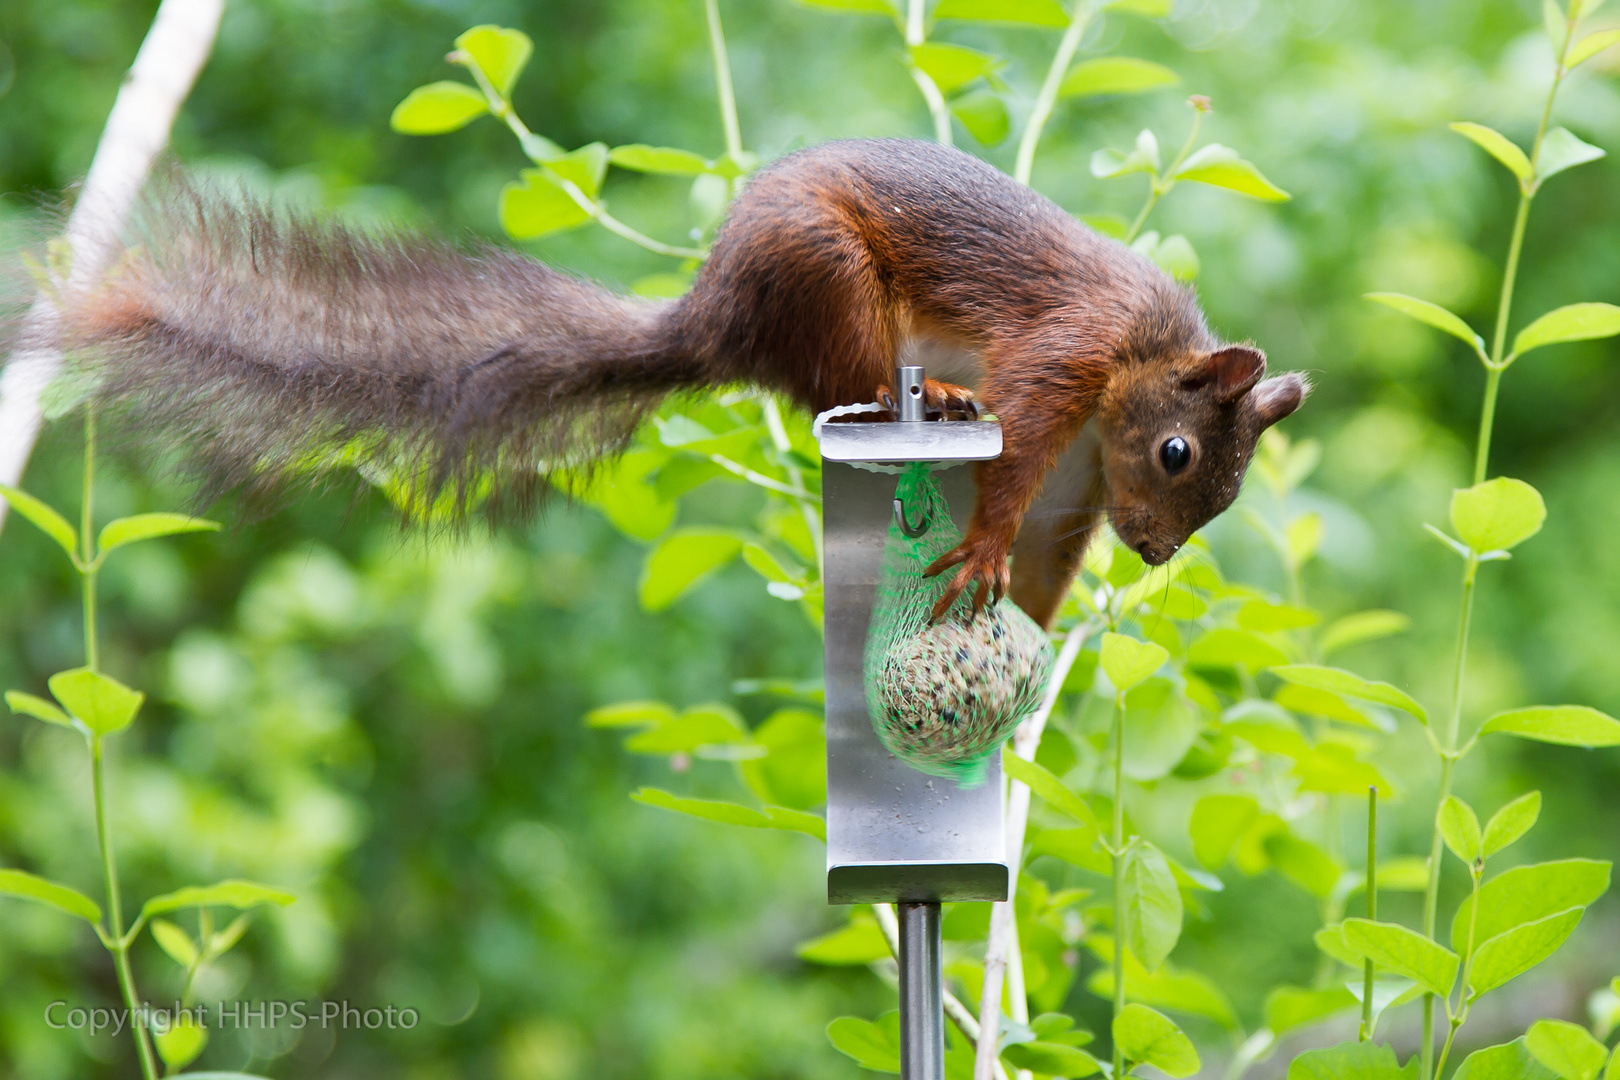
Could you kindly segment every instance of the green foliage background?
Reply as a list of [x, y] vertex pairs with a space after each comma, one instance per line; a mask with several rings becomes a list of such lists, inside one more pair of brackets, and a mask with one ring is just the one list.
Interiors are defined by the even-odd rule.
[[[724, 829], [627, 801], [642, 782], [718, 798], [736, 792], [731, 766], [701, 761], [681, 776], [579, 722], [592, 706], [641, 696], [695, 705], [738, 678], [819, 672], [819, 643], [801, 617], [736, 566], [656, 616], [635, 602], [642, 550], [587, 508], [558, 508], [534, 528], [447, 546], [400, 534], [378, 495], [314, 494], [268, 520], [121, 554], [104, 575], [106, 669], [152, 694], [112, 795], [129, 893], [241, 874], [296, 890], [300, 902], [269, 913], [202, 990], [202, 1000], [330, 998], [417, 1006], [425, 1019], [413, 1032], [309, 1032], [294, 1043], [224, 1036], [209, 1060], [305, 1076], [850, 1077], [858, 1068], [826, 1044], [827, 1019], [891, 1007], [865, 973], [805, 967], [793, 946], [841, 918], [821, 903], [821, 848], [799, 834]], [[1415, 617], [1411, 633], [1351, 655], [1356, 670], [1444, 701], [1456, 598], [1452, 556], [1412, 524], [1444, 521], [1451, 488], [1465, 482], [1481, 372], [1463, 346], [1360, 299], [1374, 287], [1423, 296], [1486, 323], [1515, 194], [1507, 174], [1444, 125], [1466, 116], [1527, 142], [1545, 64], [1535, 5], [1504, 0], [1183, 0], [1164, 25], [1110, 18], [1096, 43], [1174, 66], [1184, 85], [1156, 95], [1059, 106], [1036, 165], [1035, 185], [1075, 212], [1136, 210], [1136, 188], [1091, 179], [1088, 156], [1150, 125], [1171, 140], [1186, 128], [1185, 92], [1214, 98], [1205, 136], [1238, 147], [1295, 198], [1278, 206], [1188, 189], [1162, 207], [1154, 227], [1190, 237], [1206, 268], [1197, 286], [1216, 327], [1314, 375], [1319, 389], [1288, 430], [1323, 440], [1324, 462], [1303, 497], [1328, 523], [1310, 594], [1328, 613], [1392, 606]], [[507, 133], [485, 122], [447, 139], [411, 139], [388, 132], [388, 113], [412, 86], [454, 74], [439, 58], [454, 35], [476, 22], [521, 27], [537, 46], [514, 100], [530, 124], [567, 147], [597, 139], [724, 150], [697, 0], [544, 0], [537, 2], [230, 0], [217, 50], [175, 132], [179, 158], [275, 186], [286, 198], [357, 217], [499, 236], [495, 196], [523, 162]], [[1548, 498], [1548, 527], [1506, 565], [1476, 624], [1472, 716], [1537, 699], [1620, 707], [1620, 517], [1620, 366], [1613, 341], [1559, 347], [1515, 366], [1498, 423], [1492, 471], [1531, 480]], [[157, 5], [129, 0], [9, 0], [0, 14], [0, 223], [31, 230], [38, 208], [84, 174], [114, 92]], [[781, 0], [723, 1], [746, 142], [770, 156], [828, 137], [930, 133], [886, 20], [831, 16]], [[8, 903], [0, 917], [0, 1074], [39, 1078], [132, 1071], [128, 1037], [68, 1041], [41, 1020], [48, 1001], [116, 1002], [111, 970], [88, 936], [45, 909]], [[82, 751], [64, 731], [0, 720], [0, 859], [88, 889], [97, 879]], [[1620, 855], [1620, 760], [1511, 740], [1467, 761], [1458, 790], [1482, 808], [1538, 783], [1549, 792], [1542, 823], [1517, 858]], [[1569, 174], [1536, 203], [1514, 323], [1571, 298], [1620, 301], [1620, 161], [1613, 155]], [[1310, 978], [1315, 907], [1273, 879], [1231, 875], [1209, 925], [1191, 921], [1178, 959], [1213, 975], [1247, 1016], [1271, 981]], [[0, 686], [31, 687], [81, 661], [71, 577], [42, 536], [14, 525], [0, 541]], [[1612, 897], [1594, 907], [1533, 1008], [1582, 1020], [1584, 995], [1616, 973], [1620, 914]], [[623, 285], [670, 264], [595, 228], [527, 245], [555, 263]], [[1554, 116], [1592, 144], [1620, 149], [1620, 99], [1607, 55], [1575, 74]], [[1393, 807], [1392, 854], [1420, 854], [1428, 843], [1429, 758], [1409, 729], [1379, 761], [1415, 799]], [[692, 226], [677, 181], [613, 171], [607, 194], [620, 218], [676, 241]], [[129, 454], [102, 471], [103, 516], [185, 503], [164, 464]], [[943, 37], [1012, 54], [1007, 79], [1028, 98], [1051, 55], [1050, 32], [955, 27]], [[76, 506], [79, 431], [70, 420], [47, 432], [24, 484], [56, 505]], [[1280, 586], [1274, 562], [1231, 514], [1207, 530], [1230, 578]], [[683, 524], [746, 522], [758, 505], [729, 485], [685, 501]], [[159, 952], [144, 940], [135, 960], [154, 999], [171, 992]], [[1104, 1004], [1076, 989], [1070, 1006], [1096, 1022]], [[732, 702], [756, 722], [773, 703], [742, 695]], [[979, 151], [1008, 166], [1013, 145]]]

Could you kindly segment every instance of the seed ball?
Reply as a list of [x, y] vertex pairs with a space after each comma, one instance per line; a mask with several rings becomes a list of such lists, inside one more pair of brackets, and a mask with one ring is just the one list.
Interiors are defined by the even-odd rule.
[[868, 701], [876, 733], [886, 748], [921, 771], [955, 778], [966, 787], [982, 780], [989, 757], [1038, 703], [1052, 660], [1052, 649], [1043, 631], [1019, 609], [1004, 602], [974, 615], [957, 614], [896, 641], [869, 672]]

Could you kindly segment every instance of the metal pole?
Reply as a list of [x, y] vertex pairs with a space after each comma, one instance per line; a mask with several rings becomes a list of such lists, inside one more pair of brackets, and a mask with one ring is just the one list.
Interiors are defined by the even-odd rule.
[[925, 420], [924, 382], [925, 378], [925, 369], [921, 366], [901, 365], [897, 367], [896, 392], [900, 421], [913, 422]]
[[944, 1064], [943, 995], [941, 961], [941, 905], [936, 902], [902, 902], [898, 905], [900, 940], [899, 971], [899, 995], [901, 1034], [901, 1080], [942, 1080]]

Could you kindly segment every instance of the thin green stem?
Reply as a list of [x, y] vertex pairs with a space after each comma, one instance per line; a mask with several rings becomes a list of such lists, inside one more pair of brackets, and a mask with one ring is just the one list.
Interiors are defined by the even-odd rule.
[[1479, 425], [1474, 472], [1472, 483], [1476, 485], [1483, 482], [1485, 478], [1494, 423], [1494, 415], [1503, 368], [1492, 364], [1487, 370], [1486, 383]]
[[[1125, 931], [1124, 891], [1125, 855], [1123, 804], [1123, 740], [1125, 707], [1124, 696], [1117, 694], [1112, 736], [1113, 746], [1113, 821], [1112, 828], [1113, 926], [1114, 946], [1112, 971], [1113, 987], [1112, 1018], [1118, 1018], [1125, 1007], [1124, 969]], [[1122, 1045], [1115, 1039], [1112, 1052], [1113, 1078], [1124, 1077], [1124, 1060]]]
[[725, 136], [727, 151], [735, 160], [743, 150], [730, 65], [718, 7], [718, 0], [705, 0], [705, 9], [723, 128]]
[[953, 136], [950, 112], [942, 92], [929, 74], [916, 64], [911, 57], [910, 50], [923, 44], [926, 39], [925, 0], [908, 0], [906, 20], [902, 27], [905, 43], [908, 47], [907, 64], [912, 78], [922, 95], [928, 108], [934, 125], [936, 141], [945, 146], [953, 146]]
[[1014, 178], [1022, 183], [1029, 184], [1036, 151], [1046, 125], [1055, 107], [1059, 90], [1094, 12], [1091, 0], [1078, 0], [1071, 22], [1064, 34], [1045, 77], [1019, 144], [1015, 162]]
[[148, 1040], [144, 1018], [139, 1009], [139, 1001], [128, 956], [129, 943], [124, 938], [121, 897], [108, 816], [106, 812], [102, 738], [92, 735], [90, 742], [94, 807], [99, 848], [106, 885], [111, 936], [110, 948], [114, 955], [116, 972], [125, 1005], [129, 1012], [130, 1027], [136, 1042], [144, 1080], [154, 1080], [158, 1075], [156, 1060]]
[[[1366, 900], [1366, 918], [1372, 921], [1377, 919], [1377, 786], [1370, 786], [1368, 796], [1368, 826], [1365, 894]], [[1373, 997], [1375, 968], [1372, 959], [1367, 959], [1364, 963], [1363, 991], [1360, 1041], [1366, 1041], [1371, 1038], [1373, 1027]]]
[[1182, 147], [1163, 174], [1172, 179], [1162, 180], [1159, 174], [1153, 174], [1149, 194], [1137, 216], [1122, 239], [1128, 245], [1135, 240], [1157, 202], [1175, 186], [1176, 182], [1173, 178], [1176, 172], [1191, 152], [1199, 132], [1205, 108], [1195, 105], [1194, 122]]
[[85, 443], [80, 532], [84, 643], [86, 666], [93, 671], [99, 670], [99, 653], [96, 623], [96, 584], [94, 524], [94, 475], [97, 437], [96, 418], [93, 408], [87, 407], [85, 415]]
[[[601, 225], [617, 235], [655, 253], [677, 258], [706, 259], [708, 250], [667, 244], [650, 237], [619, 220], [609, 213], [603, 203], [587, 195], [572, 181], [554, 175], [549, 178], [582, 210]], [[516, 113], [507, 99], [490, 82], [476, 64], [469, 59], [465, 65], [484, 94], [491, 113], [506, 124], [526, 150], [533, 133]]]
[[1446, 1061], [1448, 1057], [1456, 1034], [1463, 1022], [1462, 1016], [1450, 1018], [1449, 1029], [1435, 1066], [1434, 1076], [1442, 1075]]
[[1122, 242], [1128, 245], [1134, 241], [1145, 223], [1149, 215], [1163, 194], [1159, 186], [1155, 181], [1140, 211], [1122, 238]]
[[[1526, 192], [1521, 194], [1511, 235], [1492, 341], [1491, 362], [1493, 366], [1501, 363], [1503, 358], [1510, 312], [1517, 271], [1533, 193]], [[1538, 134], [1536, 149], [1539, 153], [1540, 134]]]
[[[1530, 206], [1539, 184], [1533, 179], [1521, 183], [1521, 195], [1509, 244], [1487, 370], [1487, 382], [1482, 406], [1473, 475], [1475, 485], [1486, 478], [1501, 371], [1505, 368], [1504, 353], [1515, 283]], [[1446, 735], [1440, 746], [1442, 763], [1438, 800], [1441, 805], [1450, 794], [1456, 759], [1467, 651], [1478, 563], [1477, 557], [1471, 555], [1465, 568], [1462, 610], [1459, 620], [1451, 704]], [[1433, 940], [1436, 921], [1440, 869], [1443, 841], [1436, 822], [1432, 839], [1424, 901], [1424, 934]], [[1550, 118], [1551, 110], [1565, 73], [1564, 60], [1568, 47], [1567, 40], [1545, 102], [1530, 155], [1533, 178]], [[1421, 1080], [1435, 1080], [1433, 994], [1426, 994], [1424, 1000]], [[1458, 1023], [1455, 1019], [1440, 1060], [1442, 1066]]]

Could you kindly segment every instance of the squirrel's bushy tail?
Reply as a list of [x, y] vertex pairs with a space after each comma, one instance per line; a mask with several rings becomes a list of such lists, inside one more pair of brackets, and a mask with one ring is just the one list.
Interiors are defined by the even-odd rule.
[[122, 414], [143, 437], [178, 445], [200, 470], [206, 499], [234, 489], [261, 497], [333, 465], [355, 465], [373, 479], [385, 476], [407, 507], [457, 517], [474, 505], [495, 516], [524, 511], [532, 502], [550, 470], [589, 463], [622, 448], [641, 419], [670, 391], [703, 381], [697, 362], [681, 353], [666, 305], [631, 300], [494, 246], [465, 247], [398, 233], [366, 233], [171, 180], [146, 200], [132, 241], [105, 280], [95, 288], [63, 298], [62, 342], [101, 378], [95, 395], [103, 407]]

